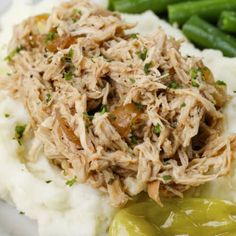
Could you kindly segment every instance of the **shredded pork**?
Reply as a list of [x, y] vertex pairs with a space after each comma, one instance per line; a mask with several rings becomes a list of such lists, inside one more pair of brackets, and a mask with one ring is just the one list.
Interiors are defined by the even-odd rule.
[[192, 57], [183, 57], [179, 51], [181, 42], [167, 36], [161, 28], [157, 28], [156, 33], [147, 37], [137, 34], [130, 34], [128, 30], [134, 28], [134, 25], [123, 22], [119, 14], [110, 12], [86, 1], [80, 0], [64, 3], [54, 9], [50, 15], [45, 14], [29, 18], [14, 28], [14, 34], [9, 45], [9, 55], [7, 59], [13, 72], [7, 80], [7, 85], [13, 96], [22, 100], [30, 116], [30, 126], [35, 136], [43, 145], [46, 156], [65, 173], [68, 179], [76, 177], [77, 182], [87, 183], [109, 194], [112, 204], [116, 206], [124, 205], [131, 197], [143, 191], [147, 191], [150, 197], [161, 204], [159, 195], [170, 196], [176, 195], [182, 197], [185, 190], [212, 180], [229, 172], [234, 155], [236, 135], [223, 135], [223, 119], [222, 108], [227, 101], [226, 86], [222, 83], [216, 83], [209, 69], [205, 67], [200, 59]]

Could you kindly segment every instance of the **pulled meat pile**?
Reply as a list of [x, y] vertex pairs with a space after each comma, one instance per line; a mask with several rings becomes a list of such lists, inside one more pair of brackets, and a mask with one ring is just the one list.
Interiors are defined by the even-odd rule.
[[223, 136], [223, 119], [222, 108], [227, 101], [226, 86], [222, 81], [215, 81], [209, 69], [205, 67], [201, 60], [193, 57], [184, 57], [179, 53], [180, 42], [168, 37], [160, 27], [153, 35], [147, 37], [126, 32], [135, 26], [124, 22], [118, 14], [110, 12], [86, 1], [81, 0], [64, 3], [54, 9], [50, 15], [46, 14], [31, 17], [15, 27], [13, 36], [9, 46], [9, 54], [7, 59], [12, 70], [7, 86], [13, 95], [24, 103], [30, 117], [30, 127], [43, 146], [45, 155], [66, 174], [67, 178], [75, 178], [78, 182], [87, 183], [109, 194], [112, 204], [116, 206], [124, 205], [130, 197], [146, 190], [150, 197], [160, 203], [160, 194], [167, 196], [182, 196], [185, 190], [212, 180], [229, 172], [236, 142], [236, 135]]

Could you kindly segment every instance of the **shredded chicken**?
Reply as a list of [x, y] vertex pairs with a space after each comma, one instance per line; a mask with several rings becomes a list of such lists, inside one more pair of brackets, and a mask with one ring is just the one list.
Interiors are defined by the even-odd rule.
[[85, 182], [109, 194], [111, 203], [116, 206], [124, 205], [131, 197], [143, 191], [147, 191], [150, 197], [161, 204], [160, 194], [171, 196], [176, 195], [182, 197], [185, 190], [212, 180], [229, 172], [234, 155], [236, 135], [223, 135], [223, 119], [222, 108], [227, 101], [226, 86], [215, 82], [210, 70], [206, 68], [200, 59], [192, 57], [183, 57], [179, 51], [181, 42], [167, 36], [162, 29], [158, 28], [155, 34], [147, 37], [137, 34], [130, 34], [126, 31], [134, 27], [134, 25], [123, 22], [119, 14], [110, 12], [86, 1], [79, 0], [64, 3], [54, 9], [50, 15], [45, 14], [29, 18], [14, 28], [14, 34], [10, 43], [8, 60], [13, 73], [7, 80], [7, 86], [15, 98], [21, 99], [30, 115], [30, 125], [35, 135], [43, 145], [46, 156], [66, 174], [68, 179], [76, 177], [78, 182]]

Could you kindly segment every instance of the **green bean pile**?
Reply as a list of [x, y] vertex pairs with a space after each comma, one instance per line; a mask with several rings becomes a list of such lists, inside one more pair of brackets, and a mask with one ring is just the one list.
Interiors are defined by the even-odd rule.
[[188, 1], [180, 0], [109, 0], [109, 6], [110, 10], [118, 11], [128, 13], [140, 13], [147, 10], [151, 10], [162, 16], [166, 14], [168, 15], [168, 21], [173, 24], [177, 23], [189, 40], [193, 42], [197, 46], [201, 48], [211, 48], [221, 50], [224, 56], [232, 57], [236, 57], [236, 0], [192, 0]]

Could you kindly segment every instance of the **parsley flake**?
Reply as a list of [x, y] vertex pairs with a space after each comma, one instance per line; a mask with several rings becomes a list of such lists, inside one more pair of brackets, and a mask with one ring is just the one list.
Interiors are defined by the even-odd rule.
[[52, 181], [53, 180], [51, 180], [44, 181], [48, 184], [52, 182]]
[[68, 57], [71, 61], [74, 55], [74, 51], [73, 48], [70, 48], [68, 55]]
[[135, 79], [133, 78], [129, 78], [130, 81], [133, 85], [135, 83]]
[[144, 71], [147, 76], [150, 72], [150, 68], [152, 65], [153, 64], [152, 61], [150, 62], [145, 64], [144, 67]]
[[67, 186], [71, 187], [76, 183], [77, 179], [76, 175], [73, 179], [66, 181], [66, 185], [69, 185]]
[[137, 54], [140, 58], [142, 61], [146, 61], [145, 60], [147, 56], [148, 49], [145, 47], [144, 47], [143, 51], [141, 51], [137, 52]]
[[72, 80], [73, 76], [73, 74], [71, 70], [69, 71], [64, 73], [64, 76], [65, 80], [69, 81]]
[[192, 78], [191, 83], [193, 87], [197, 87], [198, 89], [199, 85], [199, 82], [198, 84], [194, 78], [193, 80]]
[[51, 94], [46, 94], [46, 101], [47, 103], [51, 101]]
[[115, 179], [116, 178], [110, 178], [108, 182], [108, 185], [112, 185], [114, 183]]
[[6, 113], [4, 114], [5, 118], [9, 118], [10, 116], [10, 114]]
[[23, 137], [24, 132], [26, 128], [26, 125], [17, 125], [15, 128], [15, 137], [20, 145], [21, 145], [21, 140]]
[[164, 181], [168, 181], [172, 179], [173, 178], [169, 175], [165, 175], [162, 177]]
[[100, 112], [98, 112], [102, 115], [105, 114], [108, 110], [106, 105], [102, 105], [101, 108]]
[[130, 35], [131, 38], [136, 39], [138, 38], [139, 33], [134, 33]]
[[154, 132], [158, 135], [160, 135], [161, 131], [161, 127], [160, 124], [157, 124], [154, 128]]
[[140, 111], [144, 108], [144, 105], [143, 104], [134, 102], [135, 105], [137, 110]]
[[52, 41], [56, 38], [57, 34], [57, 32], [52, 31], [48, 33], [45, 39], [45, 43], [48, 43]]
[[131, 137], [131, 143], [134, 145], [138, 144], [137, 136], [133, 134]]
[[24, 215], [26, 213], [22, 211], [19, 212], [20, 215]]
[[20, 47], [16, 47], [16, 49], [15, 49], [8, 54], [10, 55], [7, 55], [4, 59], [4, 60], [9, 61], [11, 61], [16, 54], [20, 53], [20, 51], [21, 51], [25, 48], [22, 46], [18, 46]]
[[218, 80], [217, 79], [216, 84], [222, 86], [226, 86], [226, 83], [224, 81]]
[[176, 89], [180, 88], [180, 86], [177, 82], [173, 81], [169, 83], [168, 86], [168, 87], [172, 89]]
[[182, 108], [186, 106], [186, 104], [187, 103], [183, 102], [180, 107]]

